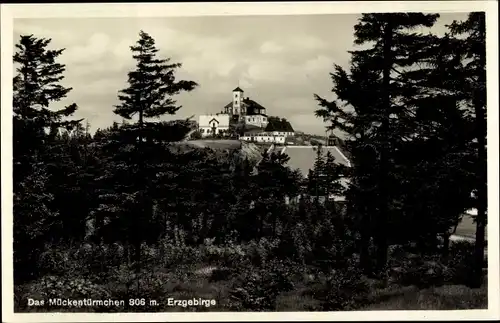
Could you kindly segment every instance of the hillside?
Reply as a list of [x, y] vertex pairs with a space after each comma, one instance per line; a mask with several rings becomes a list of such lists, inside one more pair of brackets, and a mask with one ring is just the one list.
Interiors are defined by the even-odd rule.
[[230, 151], [239, 150], [243, 158], [248, 158], [248, 160], [252, 162], [256, 162], [260, 160], [262, 149], [256, 145], [252, 143], [243, 142], [238, 140], [210, 139], [202, 139], [198, 140], [192, 140], [173, 143], [172, 146], [177, 148], [182, 151], [186, 151], [190, 149], [211, 149], [215, 151]]

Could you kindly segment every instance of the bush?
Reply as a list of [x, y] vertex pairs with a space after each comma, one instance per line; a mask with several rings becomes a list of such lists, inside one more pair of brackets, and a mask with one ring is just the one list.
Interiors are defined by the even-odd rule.
[[273, 261], [260, 268], [249, 268], [239, 276], [234, 284], [230, 293], [231, 295], [230, 308], [234, 310], [267, 311], [271, 311], [276, 309], [276, 302], [277, 298], [280, 293], [292, 290], [294, 287], [293, 278], [294, 276], [293, 267], [283, 262], [277, 261]]
[[451, 244], [448, 257], [444, 259], [440, 256], [425, 256], [410, 254], [399, 248], [395, 248], [391, 254], [389, 264], [390, 272], [388, 274], [394, 283], [398, 283], [404, 286], [414, 285], [422, 289], [432, 286], [440, 286], [444, 284], [450, 284], [467, 285], [470, 275], [470, 269], [474, 260], [473, 259], [474, 245], [465, 241], [461, 241]]
[[474, 259], [473, 260], [474, 250], [474, 244], [466, 241], [458, 241], [450, 245], [449, 255], [447, 261], [447, 266], [445, 274], [446, 281], [453, 284], [466, 285], [468, 284], [470, 278], [471, 270]]
[[427, 288], [431, 286], [442, 286], [446, 281], [445, 275], [447, 268], [443, 262], [439, 255], [433, 256], [425, 256], [408, 253], [399, 247], [396, 247], [390, 259], [387, 274], [388, 278], [391, 283], [399, 284], [403, 286], [415, 286], [421, 289]]
[[190, 136], [190, 140], [197, 140], [202, 139], [202, 135], [200, 131], [197, 131], [193, 132]]
[[[122, 300], [136, 299], [155, 300], [160, 303], [165, 303], [169, 291], [166, 290], [166, 283], [174, 280], [173, 274], [168, 274], [161, 272], [155, 272], [145, 271], [141, 272], [139, 276], [135, 273], [134, 269], [127, 266], [122, 266], [112, 271], [106, 289], [110, 291], [114, 299], [124, 299]], [[148, 311], [154, 308], [148, 307], [148, 304], [134, 307], [129, 307], [129, 303], [125, 305], [126, 309], [133, 311]]]
[[247, 254], [243, 249], [241, 245], [236, 245], [231, 242], [227, 244], [219, 246], [213, 245], [213, 240], [205, 239], [202, 253], [203, 253], [205, 260], [212, 264], [216, 264], [222, 266], [226, 266], [231, 267], [237, 264], [242, 262], [246, 258]]
[[347, 267], [339, 269], [333, 269], [318, 282], [320, 283], [316, 283], [312, 290], [315, 297], [321, 301], [321, 310], [327, 311], [346, 310], [352, 310], [363, 306], [369, 292], [369, 283], [363, 278], [361, 270], [351, 261]]
[[[44, 299], [47, 307], [49, 299], [85, 299], [89, 298], [94, 299], [108, 299], [112, 296], [106, 289], [101, 286], [96, 284], [89, 279], [81, 278], [75, 278], [68, 276], [57, 276], [49, 275], [43, 277], [40, 279], [29, 284], [23, 292], [24, 295], [20, 295], [18, 298], [22, 303], [16, 305], [22, 309], [28, 304], [23, 304], [27, 298]], [[88, 306], [90, 307], [82, 308], [82, 310], [100, 310], [100, 308]]]
[[266, 264], [275, 254], [279, 244], [279, 240], [277, 239], [270, 240], [265, 238], [261, 238], [261, 239], [257, 241], [253, 240], [248, 244], [244, 246], [244, 251], [248, 259], [253, 265], [257, 266], [261, 266]]
[[[200, 248], [192, 246], [187, 246], [183, 244], [176, 243], [173, 241], [166, 240], [162, 240], [158, 247], [151, 247], [152, 250], [147, 251], [147, 254], [149, 254], [149, 261], [156, 262], [160, 256], [162, 265], [166, 267], [177, 266], [177, 265], [199, 263], [207, 256], [203, 254], [203, 250]], [[153, 250], [158, 249], [157, 252]]]

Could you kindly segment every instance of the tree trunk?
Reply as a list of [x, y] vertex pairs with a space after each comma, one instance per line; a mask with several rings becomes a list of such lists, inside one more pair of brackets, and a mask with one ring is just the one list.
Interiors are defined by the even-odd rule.
[[380, 182], [379, 186], [380, 190], [380, 194], [379, 217], [377, 223], [377, 227], [375, 241], [377, 245], [377, 270], [380, 271], [386, 266], [388, 249], [387, 235], [388, 203], [389, 203], [387, 182], [388, 174], [388, 169], [387, 146], [389, 139], [388, 133], [389, 117], [391, 112], [390, 89], [390, 74], [393, 63], [392, 52], [392, 41], [393, 31], [390, 17], [384, 28], [384, 34], [383, 59], [384, 57], [382, 94], [384, 102], [381, 130], [382, 134], [382, 141], [380, 147]]
[[442, 254], [443, 258], [447, 261], [447, 259], [449, 255], [450, 237], [450, 234], [447, 233], [443, 235], [443, 241]]
[[[475, 247], [474, 256], [474, 264], [471, 287], [479, 288], [482, 284], [483, 276], [485, 240], [487, 217], [487, 162], [486, 137], [487, 133], [486, 110], [486, 88], [476, 88], [486, 86], [485, 71], [486, 59], [485, 52], [482, 52], [479, 58], [479, 67], [478, 80], [473, 97], [473, 102], [476, 118], [476, 125], [478, 149], [478, 180], [477, 199], [478, 203], [477, 207]], [[480, 21], [480, 29], [483, 33], [483, 39], [485, 39], [485, 22], [484, 17]]]
[[371, 261], [369, 252], [369, 248], [370, 238], [369, 229], [367, 225], [368, 224], [366, 220], [364, 219], [361, 225], [362, 226], [360, 234], [361, 234], [360, 241], [360, 265], [365, 275], [370, 275], [372, 270], [371, 265]]
[[144, 216], [144, 209], [145, 211], [144, 202], [144, 191], [145, 187], [144, 182], [143, 163], [142, 158], [143, 136], [143, 109], [141, 108], [139, 112], [139, 118], [138, 122], [139, 128], [137, 149], [138, 153], [138, 175], [139, 201], [138, 210], [137, 214], [134, 214], [135, 224], [132, 235], [134, 237], [135, 253], [135, 271], [137, 275], [137, 289], [139, 292], [139, 275], [141, 271], [141, 251], [143, 230], [142, 229], [142, 223]]
[[486, 145], [486, 130], [484, 110], [482, 106], [477, 106], [478, 102], [476, 102], [476, 113], [478, 132], [478, 154], [479, 164], [478, 175], [479, 186], [477, 192], [477, 199], [478, 203], [477, 207], [476, 228], [476, 233], [474, 257], [475, 261], [474, 262], [472, 286], [477, 288], [481, 286], [482, 282], [482, 270], [484, 262], [485, 239], [487, 216], [487, 185], [486, 162], [487, 158]]
[[125, 245], [125, 250], [127, 261], [127, 266], [130, 267], [131, 262], [131, 258], [130, 245], [127, 241]]

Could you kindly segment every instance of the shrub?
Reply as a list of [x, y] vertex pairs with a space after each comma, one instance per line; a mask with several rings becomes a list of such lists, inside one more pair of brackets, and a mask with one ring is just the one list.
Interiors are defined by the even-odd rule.
[[[166, 283], [174, 280], [173, 274], [168, 274], [161, 272], [157, 272], [143, 271], [137, 276], [133, 269], [126, 266], [122, 266], [119, 268], [114, 270], [110, 278], [110, 283], [107, 284], [107, 289], [110, 290], [114, 299], [122, 299], [127, 301], [131, 299], [135, 299], [156, 300], [159, 304], [166, 302], [166, 298], [168, 297], [168, 292], [166, 289]], [[130, 306], [126, 304], [125, 308], [134, 311], [149, 311], [154, 308], [148, 307], [149, 304], [138, 306]]]
[[262, 238], [257, 241], [253, 240], [248, 244], [244, 246], [244, 251], [247, 256], [248, 260], [255, 266], [261, 266], [266, 264], [269, 259], [273, 257], [277, 249], [279, 244], [279, 240], [277, 239], [270, 240], [265, 238]]
[[[85, 299], [89, 298], [94, 299], [109, 299], [111, 295], [106, 289], [101, 286], [96, 284], [89, 279], [81, 278], [73, 278], [69, 276], [59, 276], [47, 275], [29, 285], [25, 293], [28, 297], [44, 299], [47, 303], [49, 299]], [[84, 308], [81, 310], [99, 310], [99, 308], [89, 306], [88, 308]]]
[[217, 268], [212, 271], [212, 272], [209, 278], [209, 282], [214, 282], [226, 280], [230, 279], [236, 272], [237, 271], [227, 268]]
[[247, 254], [243, 249], [241, 245], [236, 245], [231, 242], [225, 245], [217, 246], [212, 244], [213, 240], [206, 239], [202, 251], [206, 260], [210, 263], [230, 267], [243, 261]]
[[470, 277], [470, 273], [474, 259], [473, 260], [474, 250], [474, 244], [466, 241], [458, 241], [450, 245], [449, 255], [447, 261], [447, 267], [445, 271], [445, 278], [447, 282], [454, 284], [460, 284], [467, 285]]
[[276, 299], [280, 293], [292, 290], [294, 288], [293, 277], [293, 267], [279, 261], [273, 261], [260, 268], [249, 268], [239, 276], [234, 284], [230, 293], [231, 295], [230, 307], [234, 310], [269, 311], [276, 310]]
[[368, 283], [363, 277], [361, 271], [353, 262], [349, 262], [348, 267], [337, 269], [333, 269], [321, 279], [319, 283], [316, 283], [312, 290], [316, 298], [318, 298], [321, 302], [321, 309], [325, 311], [344, 310], [352, 310], [361, 307], [366, 299], [369, 292], [369, 287]]
[[451, 245], [447, 259], [443, 259], [439, 256], [424, 256], [406, 253], [402, 251], [394, 251], [390, 258], [390, 266], [391, 270], [389, 274], [390, 278], [395, 282], [405, 286], [414, 285], [420, 288], [427, 288], [431, 286], [440, 286], [444, 284], [458, 284], [467, 285], [473, 260], [474, 245], [465, 241], [460, 241]]
[[431, 286], [441, 286], [445, 281], [445, 275], [446, 267], [439, 256], [424, 256], [412, 254], [404, 254], [397, 252], [400, 254], [391, 258], [389, 269], [387, 272], [388, 279], [393, 283], [400, 284], [404, 286], [416, 286], [421, 289], [430, 287]]
[[150, 260], [156, 261], [157, 257], [161, 257], [162, 265], [168, 267], [174, 266], [182, 264], [189, 264], [198, 263], [203, 260], [205, 256], [200, 248], [192, 246], [187, 246], [183, 244], [179, 244], [169, 240], [163, 240], [159, 243], [158, 250], [154, 254], [150, 251]]

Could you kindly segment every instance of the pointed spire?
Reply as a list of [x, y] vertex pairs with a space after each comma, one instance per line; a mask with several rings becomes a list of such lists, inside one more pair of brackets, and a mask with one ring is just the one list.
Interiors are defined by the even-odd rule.
[[243, 93], [244, 92], [239, 86], [232, 91], [234, 92], [239, 92]]

